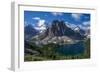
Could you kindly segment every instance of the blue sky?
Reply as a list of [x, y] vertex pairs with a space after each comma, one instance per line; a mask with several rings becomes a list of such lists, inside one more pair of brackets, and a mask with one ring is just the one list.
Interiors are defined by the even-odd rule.
[[31, 24], [35, 27], [43, 25], [44, 28], [47, 22], [49, 24], [54, 20], [63, 20], [66, 24], [70, 24], [70, 26], [76, 26], [85, 27], [83, 26], [88, 27], [90, 26], [90, 14], [80, 13], [69, 13], [65, 12], [67, 13], [59, 12], [43, 12], [39, 11], [41, 12], [37, 11], [24, 11], [24, 25], [26, 25]]

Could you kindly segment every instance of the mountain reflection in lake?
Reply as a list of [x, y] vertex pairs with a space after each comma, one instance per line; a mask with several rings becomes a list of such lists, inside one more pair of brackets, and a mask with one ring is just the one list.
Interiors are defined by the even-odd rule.
[[84, 53], [85, 48], [85, 44], [84, 41], [81, 41], [74, 44], [68, 44], [64, 45], [66, 44], [60, 46], [60, 47], [56, 49], [56, 53], [57, 52], [63, 55], [75, 55]]

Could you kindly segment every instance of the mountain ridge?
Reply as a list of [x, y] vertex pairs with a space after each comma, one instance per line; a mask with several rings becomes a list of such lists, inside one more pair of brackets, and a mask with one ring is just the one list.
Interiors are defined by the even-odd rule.
[[[51, 24], [51, 26], [47, 28], [48, 29], [44, 32], [40, 34], [33, 37], [32, 36], [31, 42], [32, 40], [35, 44], [39, 45], [37, 44], [42, 44], [55, 43], [55, 44], [58, 43], [56, 44], [60, 43], [64, 43], [71, 44], [78, 40], [82, 40], [86, 37], [85, 36], [80, 34], [80, 33], [75, 31], [65, 25], [67, 24], [63, 23], [65, 22], [63, 21], [54, 20]], [[35, 39], [35, 43], [34, 41]]]

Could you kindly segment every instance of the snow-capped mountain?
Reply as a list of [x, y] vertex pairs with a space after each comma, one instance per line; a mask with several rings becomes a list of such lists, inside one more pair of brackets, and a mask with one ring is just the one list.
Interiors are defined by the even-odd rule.
[[40, 32], [38, 33], [41, 33], [46, 30], [45, 20], [44, 22], [44, 20], [40, 20], [36, 25], [34, 28], [36, 30]]
[[35, 30], [31, 24], [30, 24], [24, 27], [24, 35], [25, 39], [29, 39], [34, 36], [38, 34], [38, 31]]
[[66, 25], [70, 28], [76, 32], [78, 32], [82, 35], [86, 36], [90, 35], [90, 26], [77, 25], [68, 23]]
[[38, 43], [39, 45], [39, 43], [43, 44], [52, 43], [59, 43], [63, 42], [72, 43], [76, 40], [81, 40], [85, 38], [85, 36], [80, 34], [80, 33], [75, 31], [65, 25], [67, 24], [63, 23], [65, 22], [63, 21], [54, 20], [51, 24], [51, 26], [46, 29], [45, 32], [42, 33], [37, 36], [33, 37], [32, 40], [36, 39], [35, 40], [37, 39], [36, 43]]

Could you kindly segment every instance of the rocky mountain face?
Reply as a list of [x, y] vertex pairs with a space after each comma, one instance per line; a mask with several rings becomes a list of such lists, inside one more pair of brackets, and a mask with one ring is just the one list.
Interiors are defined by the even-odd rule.
[[67, 27], [65, 23], [63, 22], [65, 21], [61, 21], [55, 20], [50, 24], [52, 25], [48, 27], [47, 30], [39, 35], [37, 35], [33, 37], [32, 36], [32, 40], [30, 40], [37, 44], [42, 44], [55, 43], [55, 44], [58, 43], [62, 43], [60, 44], [64, 43], [62, 44], [66, 43], [69, 44], [73, 43], [78, 40], [82, 40], [86, 37], [83, 35], [80, 34], [82, 33], [72, 30], [71, 28]]
[[35, 30], [31, 24], [24, 27], [24, 33], [25, 33], [24, 37], [26, 40], [29, 39], [34, 36], [38, 34], [38, 31]]
[[78, 27], [74, 28], [74, 31], [80, 33], [81, 35], [85, 35], [86, 32], [84, 30], [77, 26]]
[[48, 28], [46, 32], [46, 35], [54, 37], [55, 36], [59, 37], [63, 36], [67, 36], [73, 39], [75, 39], [80, 40], [84, 38], [84, 36], [80, 34], [84, 32], [82, 30], [79, 30], [79, 32], [75, 31], [65, 25], [67, 24], [63, 23], [65, 22], [63, 21], [54, 20], [52, 23], [51, 27]]

